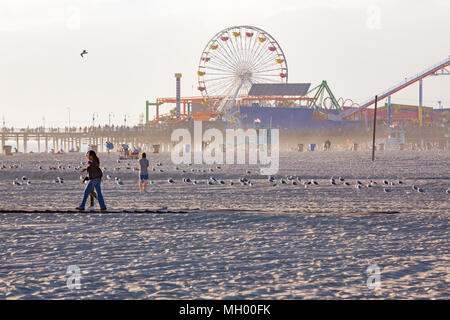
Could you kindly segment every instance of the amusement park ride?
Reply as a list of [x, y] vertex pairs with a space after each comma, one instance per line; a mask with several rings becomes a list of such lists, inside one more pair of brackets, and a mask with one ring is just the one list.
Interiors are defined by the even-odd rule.
[[[280, 45], [270, 34], [263, 30], [252, 26], [235, 26], [220, 31], [207, 43], [201, 54], [197, 73], [198, 79], [198, 89], [202, 96], [190, 97], [180, 97], [180, 82], [181, 74], [176, 74], [177, 94], [176, 98], [159, 98], [153, 103], [146, 101], [146, 121], [151, 125], [162, 123], [176, 123], [185, 121], [190, 118], [197, 120], [223, 120], [229, 125], [238, 123], [239, 106], [250, 106], [256, 104], [260, 106], [309, 108], [323, 112], [333, 114], [332, 119], [341, 121], [350, 119], [359, 113], [362, 120], [362, 111], [374, 104], [374, 98], [358, 105], [350, 99], [336, 98], [325, 80], [305, 94], [252, 95], [251, 90], [254, 85], [261, 84], [288, 84], [288, 67], [285, 55]], [[422, 81], [426, 76], [449, 75], [450, 57], [385, 91], [378, 95], [378, 101], [388, 98], [388, 108], [390, 116], [390, 96], [414, 83], [419, 81], [419, 109], [422, 104]], [[160, 115], [158, 107], [167, 103], [176, 103], [176, 111], [166, 115]], [[149, 110], [151, 106], [156, 108], [156, 118], [150, 122], [149, 115]], [[191, 111], [194, 104], [203, 106], [201, 111]]]

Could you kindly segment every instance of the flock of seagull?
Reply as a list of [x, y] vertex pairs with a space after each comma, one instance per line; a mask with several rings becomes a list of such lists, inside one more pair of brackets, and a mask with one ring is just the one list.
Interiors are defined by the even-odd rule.
[[[287, 175], [287, 176], [277, 178], [271, 175], [267, 179], [271, 187], [286, 185], [298, 186], [303, 185], [305, 189], [319, 185], [318, 181], [314, 179], [307, 179], [303, 180], [298, 176]], [[246, 170], [244, 174], [236, 181], [230, 180], [228, 182], [218, 177], [212, 176], [205, 180], [204, 184], [209, 186], [218, 185], [228, 185], [233, 186], [237, 185], [246, 186], [252, 186], [256, 184], [247, 176], [251, 174], [251, 170]], [[388, 180], [384, 179], [380, 184], [384, 193], [390, 193], [393, 186], [406, 184], [401, 180]], [[77, 172], [85, 165], [82, 161], [79, 166], [65, 166], [58, 160], [58, 165], [49, 167], [48, 170], [63, 170], [72, 169]], [[347, 181], [342, 177], [331, 177], [328, 184], [332, 186], [351, 186], [351, 183]], [[366, 183], [356, 180], [353, 187], [359, 190], [365, 188], [372, 188], [378, 185], [377, 181], [371, 180]], [[33, 182], [25, 176], [21, 178], [17, 178], [13, 180], [13, 186], [19, 186], [26, 185], [30, 186]], [[202, 169], [192, 168], [189, 172], [203, 174], [222, 170], [221, 165], [214, 168]], [[181, 179], [181, 183], [196, 185], [202, 184], [202, 182], [193, 178], [186, 177]], [[113, 181], [119, 186], [123, 186], [124, 182], [117, 176], [114, 177], [110, 174], [106, 174], [105, 179]], [[164, 173], [162, 162], [158, 162], [150, 171]], [[418, 193], [424, 193], [424, 189], [414, 183], [411, 188]], [[64, 179], [58, 176], [51, 181], [56, 184], [64, 184]], [[131, 163], [127, 161], [125, 169], [129, 170], [140, 171], [135, 167], [133, 168]], [[13, 164], [8, 166], [11, 170], [23, 167], [22, 164]], [[188, 171], [177, 166], [173, 169], [187, 175]], [[169, 177], [166, 182], [171, 185], [178, 183], [174, 178]], [[1, 165], [0, 170], [8, 169], [7, 165]], [[117, 167], [112, 171], [118, 172], [124, 168]], [[154, 184], [154, 180], [148, 180], [148, 184]], [[44, 170], [43, 166], [38, 166], [38, 170]], [[103, 171], [107, 171], [107, 167], [102, 167]], [[84, 177], [81, 175], [79, 180], [83, 181]], [[450, 194], [450, 187], [445, 193]], [[117, 160], [117, 163], [122, 163], [122, 160]]]

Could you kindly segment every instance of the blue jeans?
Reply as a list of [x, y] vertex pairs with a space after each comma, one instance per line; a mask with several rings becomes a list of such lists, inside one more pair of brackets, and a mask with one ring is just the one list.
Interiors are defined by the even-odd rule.
[[101, 179], [99, 178], [100, 179], [95, 179], [89, 180], [89, 182], [85, 189], [83, 199], [79, 207], [84, 208], [89, 195], [95, 187], [96, 193], [97, 191], [98, 200], [99, 204], [102, 209], [106, 207], [101, 190]]

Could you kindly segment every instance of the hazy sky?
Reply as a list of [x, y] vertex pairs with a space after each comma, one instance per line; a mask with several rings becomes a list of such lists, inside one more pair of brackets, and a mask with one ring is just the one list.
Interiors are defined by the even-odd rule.
[[[0, 0], [0, 116], [4, 117], [7, 126], [21, 127], [42, 125], [44, 116], [46, 126], [67, 126], [70, 111], [72, 125], [87, 125], [92, 123], [92, 113], [98, 113], [96, 123], [108, 123], [108, 114], [113, 114], [112, 123], [123, 124], [124, 115], [129, 114], [129, 124], [138, 123], [140, 114], [145, 112], [145, 100], [175, 95], [174, 72], [182, 72], [182, 96], [198, 95], [196, 72], [201, 52], [209, 39], [222, 29], [236, 25], [252, 25], [265, 30], [277, 40], [285, 52], [289, 68], [289, 82], [311, 82], [313, 86], [326, 79], [337, 97], [351, 98], [356, 102], [360, 102], [439, 61], [450, 55], [450, 0], [285, 0], [281, 1], [269, 0], [185, 0], [69, 0]], [[437, 107], [439, 99], [450, 108], [450, 76], [428, 77], [424, 82], [424, 105]], [[394, 96], [392, 103], [418, 104], [418, 84]], [[82, 60], [80, 54], [84, 48], [90, 53]]]

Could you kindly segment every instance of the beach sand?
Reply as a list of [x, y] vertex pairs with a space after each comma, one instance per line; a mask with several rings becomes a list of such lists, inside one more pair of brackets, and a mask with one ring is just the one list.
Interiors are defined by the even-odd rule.
[[[148, 193], [139, 194], [138, 181], [137, 161], [117, 161], [117, 154], [101, 154], [102, 167], [106, 167], [105, 173], [123, 180], [123, 187], [104, 179], [102, 187], [107, 207], [116, 211], [167, 207], [168, 212], [182, 210], [186, 212], [157, 214], [145, 213], [19, 213], [23, 211], [49, 209], [56, 212], [75, 208], [80, 202], [84, 188], [73, 168], [85, 160], [83, 154], [50, 155], [43, 154], [0, 156], [0, 165], [8, 167], [0, 171], [1, 210], [18, 210], [18, 213], [0, 213], [0, 299], [32, 298], [105, 298], [189, 299], [204, 298], [296, 299], [315, 298], [431, 298], [446, 299], [450, 298], [449, 253], [449, 229], [450, 195], [445, 192], [450, 186], [450, 153], [443, 151], [385, 151], [377, 153], [376, 161], [372, 164], [369, 152], [289, 152], [280, 154], [280, 170], [277, 177], [289, 175], [301, 177], [302, 181], [314, 179], [320, 182], [318, 186], [271, 185], [255, 165], [202, 165], [180, 165], [177, 171], [168, 154], [149, 154], [150, 168], [160, 161], [164, 165], [149, 173], [154, 183], [148, 187]], [[381, 270], [381, 288], [374, 290], [368, 289], [366, 268], [376, 264]], [[72, 265], [79, 266], [81, 273], [81, 289], [68, 289], [66, 269]], [[383, 179], [401, 179], [405, 184], [390, 186], [391, 192], [385, 193], [381, 185]], [[328, 182], [331, 176], [344, 177], [351, 186], [333, 186]], [[354, 187], [356, 178], [365, 185], [372, 179], [378, 183], [375, 187], [358, 190]], [[225, 180], [227, 184], [208, 186], [204, 181], [212, 176]], [[26, 176], [32, 181], [31, 185], [14, 186], [12, 180]], [[241, 186], [237, 180], [244, 175], [254, 182], [254, 186]], [[198, 179], [199, 185], [186, 184], [181, 181], [186, 177]], [[420, 186], [426, 192], [420, 193], [411, 189], [412, 183]], [[51, 181], [58, 176], [64, 178], [64, 184], [56, 184]], [[214, 169], [206, 173], [190, 172], [194, 169]], [[65, 166], [66, 170], [47, 170], [58, 165]], [[167, 183], [168, 176], [176, 180], [173, 185]], [[11, 164], [19, 164], [17, 169], [9, 169]], [[232, 186], [228, 183], [231, 179], [238, 185]]]

